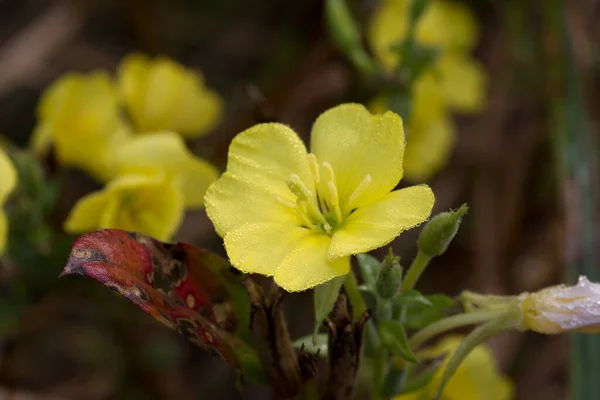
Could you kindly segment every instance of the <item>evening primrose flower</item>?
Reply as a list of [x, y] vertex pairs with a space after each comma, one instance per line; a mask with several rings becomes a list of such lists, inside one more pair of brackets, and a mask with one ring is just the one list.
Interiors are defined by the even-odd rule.
[[546, 288], [534, 293], [521, 295], [522, 300], [520, 304], [523, 312], [523, 324], [526, 329], [545, 334], [556, 334], [576, 331], [577, 332], [600, 333], [600, 284], [591, 282], [584, 276], [580, 276], [577, 284], [573, 286], [559, 285]]
[[43, 95], [38, 108], [38, 123], [32, 137], [31, 146], [35, 153], [44, 154], [53, 144], [58, 162], [63, 165], [77, 167], [89, 173], [99, 180], [108, 180], [112, 175], [110, 160], [110, 150], [126, 139], [130, 134], [129, 128], [121, 117], [116, 94], [109, 76], [103, 72], [94, 72], [90, 74], [73, 73], [64, 75], [52, 84]]
[[166, 130], [172, 130], [188, 138], [203, 136], [217, 124], [222, 112], [222, 100], [218, 94], [205, 86], [202, 75], [198, 72], [190, 70], [170, 59], [163, 57], [159, 57], [152, 60], [141, 54], [128, 55], [118, 67], [118, 84], [121, 97], [137, 132], [145, 133]]
[[17, 184], [17, 173], [15, 167], [6, 153], [0, 148], [0, 254], [2, 254], [5, 248], [8, 235], [8, 223], [6, 215], [2, 208], [6, 200]]
[[[463, 361], [454, 374], [446, 384], [440, 400], [508, 400], [513, 398], [514, 389], [511, 381], [497, 369], [496, 363], [493, 354], [487, 346], [479, 345], [473, 349]], [[438, 389], [446, 363], [462, 341], [462, 337], [458, 335], [449, 335], [440, 340], [435, 346], [421, 350], [418, 354], [423, 358], [432, 358], [447, 355], [442, 365], [436, 372], [431, 382], [421, 389], [407, 394], [396, 396], [393, 400], [429, 400], [434, 398]]]
[[403, 174], [402, 165], [405, 141], [401, 117], [391, 112], [373, 116], [360, 104], [345, 104], [330, 109], [319, 116], [312, 129], [310, 154], [295, 132], [287, 126], [276, 123], [259, 124], [237, 135], [230, 146], [226, 173], [210, 186], [205, 197], [207, 212], [218, 234], [222, 237], [232, 266], [244, 272], [273, 276], [278, 285], [288, 291], [302, 291], [348, 273], [350, 268], [349, 256], [369, 251], [389, 243], [403, 231], [421, 223], [429, 217], [435, 198], [429, 187], [421, 185], [393, 191]]
[[113, 151], [112, 161], [115, 174], [123, 174], [154, 175], [162, 173], [181, 188], [184, 198], [184, 205], [188, 208], [197, 208], [203, 205], [204, 196], [209, 184], [218, 179], [218, 172], [214, 166], [192, 154], [180, 136], [173, 132], [164, 131], [151, 134], [132, 137]]
[[[418, 45], [436, 48], [439, 52], [439, 56], [431, 71], [436, 77], [438, 88], [444, 95], [445, 102], [451, 109], [463, 112], [478, 112], [484, 103], [485, 91], [485, 74], [481, 65], [469, 55], [478, 37], [478, 29], [472, 14], [464, 5], [444, 0], [432, 0], [416, 23], [415, 38]], [[385, 0], [373, 16], [369, 25], [368, 38], [374, 53], [386, 68], [392, 72], [402, 61], [396, 47], [407, 37], [412, 0]]]
[[163, 175], [123, 175], [109, 182], [104, 189], [87, 195], [80, 199], [73, 208], [64, 225], [65, 230], [70, 233], [81, 233], [103, 228], [112, 228], [143, 233], [164, 241], [170, 240], [177, 230], [182, 220], [184, 212], [184, 197], [178, 185]]

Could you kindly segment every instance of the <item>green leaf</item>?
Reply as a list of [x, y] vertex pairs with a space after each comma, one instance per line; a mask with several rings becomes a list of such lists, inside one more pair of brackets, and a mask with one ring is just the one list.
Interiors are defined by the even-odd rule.
[[339, 295], [340, 290], [346, 278], [346, 275], [333, 279], [323, 284], [317, 286], [314, 290], [314, 300], [315, 322], [313, 333], [313, 339], [315, 339], [319, 328], [322, 322], [332, 310], [335, 303]]
[[395, 355], [411, 362], [417, 362], [417, 358], [410, 348], [403, 325], [397, 321], [380, 321], [379, 328], [380, 336], [383, 344], [391, 353]]
[[316, 336], [310, 335], [303, 336], [292, 343], [293, 347], [299, 349], [303, 348], [304, 351], [308, 353], [318, 355], [322, 357], [327, 357], [328, 353], [328, 334], [317, 334]]
[[394, 303], [400, 303], [403, 305], [421, 305], [429, 307], [433, 307], [433, 303], [425, 296], [421, 294], [418, 290], [414, 289], [409, 289], [404, 293], [400, 296], [398, 296], [394, 299]]
[[[420, 329], [436, 321], [441, 319], [447, 314], [448, 310], [456, 304], [456, 300], [444, 295], [431, 295], [422, 297], [431, 304], [425, 304], [421, 301], [413, 301], [406, 304], [405, 313], [405, 323], [408, 328], [413, 329]], [[394, 302], [394, 313], [395, 315], [404, 303], [398, 303]]]
[[434, 363], [426, 368], [421, 372], [416, 375], [409, 375], [404, 385], [401, 389], [397, 394], [405, 394], [417, 391], [422, 389], [431, 382], [435, 374], [439, 368], [439, 363]]
[[374, 290], [379, 270], [381, 265], [380, 261], [370, 254], [365, 253], [356, 255], [360, 272], [365, 285], [370, 289]]

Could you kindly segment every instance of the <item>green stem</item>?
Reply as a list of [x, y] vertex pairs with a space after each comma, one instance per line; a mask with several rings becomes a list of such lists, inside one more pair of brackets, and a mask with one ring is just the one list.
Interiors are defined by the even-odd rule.
[[344, 284], [346, 292], [351, 303], [353, 308], [353, 316], [355, 321], [360, 319], [362, 315], [367, 309], [363, 298], [358, 288], [357, 278], [352, 270], [347, 276], [346, 280]]
[[469, 325], [475, 325], [499, 318], [507, 313], [507, 309], [501, 310], [487, 311], [476, 311], [468, 313], [451, 316], [438, 321], [422, 329], [414, 334], [409, 340], [409, 346], [414, 350], [428, 340], [440, 334], [453, 329]]
[[404, 292], [414, 287], [424, 270], [425, 270], [431, 259], [431, 257], [420, 251], [419, 251], [416, 256], [408, 270], [406, 275], [402, 283], [402, 291]]

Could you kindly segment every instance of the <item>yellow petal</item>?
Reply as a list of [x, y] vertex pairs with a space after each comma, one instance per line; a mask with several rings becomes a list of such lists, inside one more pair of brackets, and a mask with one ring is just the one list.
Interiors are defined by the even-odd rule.
[[203, 81], [198, 74], [194, 74], [190, 72], [180, 93], [179, 104], [174, 113], [173, 118], [173, 129], [179, 132], [184, 136], [189, 138], [193, 138], [201, 136], [209, 131], [218, 123], [223, 111], [223, 101], [217, 93], [203, 86]]
[[225, 235], [224, 242], [231, 264], [236, 268], [246, 273], [257, 273], [268, 276], [273, 276], [281, 262], [298, 244], [304, 238], [312, 233], [307, 229], [292, 225], [273, 222], [265, 222], [263, 223], [249, 223], [241, 225], [230, 231]]
[[216, 232], [223, 238], [229, 231], [245, 223], [266, 222], [280, 223], [299, 226], [302, 222], [294, 210], [278, 202], [273, 192], [250, 181], [245, 180], [226, 172], [215, 182], [209, 186], [205, 198], [206, 212], [214, 225]]
[[[508, 400], [514, 397], [514, 388], [512, 382], [497, 369], [496, 362], [492, 353], [486, 345], [479, 345], [464, 360], [446, 386], [441, 399], [448, 400]], [[421, 390], [406, 395], [396, 396], [393, 400], [412, 400], [431, 399], [435, 395], [441, 379], [444, 367], [452, 353], [456, 350], [462, 340], [460, 335], [447, 335], [433, 346], [422, 350], [419, 355], [423, 357], [437, 357], [445, 354], [446, 358], [443, 364], [437, 371], [432, 381]]]
[[105, 228], [112, 228], [129, 230], [144, 233], [163, 241], [170, 240], [177, 230], [183, 218], [184, 212], [184, 199], [179, 186], [162, 176], [149, 177], [145, 176], [125, 175], [109, 183], [107, 190], [111, 197], [120, 197], [120, 203], [119, 208], [109, 226], [101, 226]]
[[312, 192], [315, 190], [305, 146], [295, 132], [285, 125], [273, 123], [255, 125], [236, 136], [230, 146], [226, 173], [209, 187], [205, 199], [207, 213], [215, 226], [217, 233], [223, 237], [229, 229], [246, 222], [274, 221], [283, 218], [282, 222], [299, 220], [295, 212], [276, 200], [276, 195], [294, 204], [296, 200], [286, 183], [291, 174], [297, 174]]
[[117, 82], [119, 94], [122, 100], [128, 108], [129, 115], [133, 122], [138, 128], [144, 119], [145, 88], [145, 84], [150, 66], [150, 61], [148, 57], [139, 53], [133, 53], [123, 58], [117, 68]]
[[[507, 400], [512, 398], [513, 392], [513, 388], [511, 382], [497, 370], [496, 361], [490, 349], [484, 345], [478, 346], [467, 356], [454, 375], [447, 384], [444, 390], [444, 398], [451, 400], [478, 400], [482, 399], [497, 400]], [[460, 336], [452, 335], [443, 339], [433, 348], [428, 351], [439, 355], [444, 353], [451, 355], [459, 345], [462, 339]], [[441, 376], [441, 369], [437, 375], [436, 384]]]
[[343, 257], [329, 262], [327, 256], [327, 252], [331, 241], [331, 237], [321, 234], [311, 233], [303, 238], [289, 253], [281, 262], [276, 271], [274, 277], [275, 282], [284, 289], [290, 292], [307, 290], [334, 278], [348, 273], [350, 269], [349, 257]]
[[118, 80], [121, 93], [136, 127], [141, 132], [152, 132], [162, 130], [173, 130], [187, 137], [197, 137], [203, 135], [217, 123], [222, 113], [223, 104], [219, 94], [205, 87], [202, 75], [168, 58], [162, 57], [151, 60], [142, 54], [133, 54], [123, 60], [118, 69]]
[[388, 244], [402, 232], [424, 222], [430, 215], [435, 199], [431, 189], [425, 185], [419, 185], [391, 192], [379, 201], [371, 205], [359, 208], [349, 216], [342, 226], [334, 233], [328, 253], [329, 259], [335, 259], [355, 254], [364, 253]]
[[114, 88], [110, 76], [102, 71], [86, 75], [78, 74], [69, 74], [55, 81], [43, 96], [38, 111], [40, 119], [41, 138], [36, 138], [40, 141], [39, 148], [47, 146], [45, 135], [51, 135], [55, 148], [57, 159], [60, 164], [81, 168], [100, 180], [108, 180], [112, 175], [107, 162], [108, 151], [130, 133], [121, 117]]
[[0, 255], [2, 255], [6, 247], [8, 235], [8, 223], [6, 215], [2, 209], [0, 209]]
[[199, 207], [203, 205], [203, 199], [209, 184], [218, 179], [218, 171], [209, 163], [195, 156], [186, 146], [182, 138], [174, 132], [164, 132], [132, 137], [116, 149], [113, 158], [117, 174], [133, 174], [154, 175], [164, 172], [170, 179], [174, 179], [181, 185], [185, 198], [185, 206], [190, 207]]
[[104, 212], [108, 199], [106, 193], [103, 191], [99, 191], [87, 195], [78, 200], [78, 201], [71, 210], [64, 225], [64, 228], [66, 232], [73, 234], [91, 231], [100, 227], [99, 223], [102, 215]]
[[65, 230], [72, 233], [79, 233], [101, 228], [114, 228], [144, 233], [161, 240], [170, 240], [182, 221], [184, 212], [183, 197], [178, 186], [162, 176], [148, 176], [124, 175], [112, 181], [102, 190], [86, 196], [76, 204], [65, 224]]
[[6, 153], [0, 148], [0, 208], [8, 196], [14, 189], [17, 183], [17, 172], [12, 162]]
[[446, 165], [452, 153], [456, 139], [455, 126], [449, 116], [445, 115], [441, 117], [424, 120], [413, 120], [410, 125], [409, 138], [407, 142], [404, 164], [405, 176], [412, 181], [417, 182], [425, 182]]
[[416, 34], [417, 40], [420, 44], [443, 48], [443, 50], [454, 50], [458, 49], [464, 51], [471, 50], [474, 46], [478, 38], [478, 28], [474, 17], [471, 11], [464, 5], [454, 1], [441, 0], [433, 0], [429, 5], [417, 24], [416, 29]]
[[380, 5], [373, 15], [368, 25], [367, 38], [374, 53], [379, 60], [390, 70], [396, 67], [399, 61], [397, 50], [392, 49], [394, 46], [400, 44], [406, 37], [408, 30], [408, 14], [410, 11], [410, 2], [406, 0], [384, 0]]
[[51, 147], [53, 143], [52, 131], [48, 123], [44, 122], [39, 122], [35, 127], [32, 133], [30, 140], [29, 146], [30, 148], [36, 156], [44, 156], [49, 152]]
[[371, 184], [353, 204], [358, 207], [374, 203], [392, 190], [402, 177], [402, 167], [405, 141], [402, 120], [396, 113], [387, 112], [382, 115], [373, 115], [364, 106], [357, 104], [344, 104], [328, 110], [319, 116], [312, 128], [311, 149], [319, 161], [330, 163], [335, 173], [342, 211], [348, 211], [346, 207], [351, 196], [368, 174], [371, 176]]
[[449, 105], [458, 111], [467, 112], [475, 112], [480, 110], [485, 102], [485, 73], [482, 66], [476, 61], [461, 54], [448, 53], [437, 62], [441, 77], [441, 85], [443, 93]]

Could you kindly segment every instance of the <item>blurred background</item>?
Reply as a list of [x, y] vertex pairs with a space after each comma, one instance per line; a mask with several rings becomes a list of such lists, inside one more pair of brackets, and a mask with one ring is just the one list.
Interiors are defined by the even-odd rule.
[[[448, 253], [434, 260], [419, 288], [454, 295], [465, 289], [494, 294], [515, 294], [568, 280], [583, 272], [596, 281], [597, 135], [595, 112], [598, 106], [598, 57], [600, 2], [593, 0], [545, 1], [452, 0], [470, 8], [481, 31], [473, 54], [487, 71], [486, 103], [478, 113], [453, 116], [457, 129], [455, 146], [445, 167], [428, 179], [437, 197], [436, 213], [467, 203], [472, 207]], [[207, 136], [189, 143], [194, 152], [224, 170], [229, 142], [239, 131], [267, 119], [289, 124], [306, 140], [315, 117], [329, 107], [348, 101], [368, 103], [379, 90], [367, 84], [329, 37], [321, 0], [286, 1], [210, 0], [0, 0], [0, 134], [18, 146], [27, 148], [35, 123], [39, 97], [52, 81], [68, 71], [114, 70], [122, 57], [133, 51], [167, 56], [203, 72], [207, 85], [225, 97], [225, 109], [220, 124]], [[143, 399], [270, 398], [267, 390], [250, 386], [238, 394], [228, 367], [165, 328], [110, 291], [84, 278], [57, 279], [73, 236], [55, 237], [50, 248], [29, 248], [48, 232], [33, 232], [26, 224], [10, 228], [22, 236], [20, 255], [0, 266], [0, 399]], [[501, 367], [515, 382], [517, 399], [568, 399], [570, 356], [587, 355], [581, 375], [592, 374], [600, 354], [588, 339], [513, 333], [494, 338], [490, 343]], [[45, 219], [58, 230], [77, 198], [102, 186], [80, 171], [59, 169], [50, 157], [44, 160], [44, 175], [53, 186], [53, 204]], [[189, 212], [176, 239], [225, 254], [220, 241], [203, 211]], [[296, 338], [311, 330], [311, 299], [306, 293], [286, 296], [291, 331]], [[348, 0], [362, 31], [379, 3], [373, 0]], [[414, 255], [417, 230], [402, 235], [394, 244], [395, 251], [408, 261]], [[404, 179], [402, 185], [421, 183]]]

